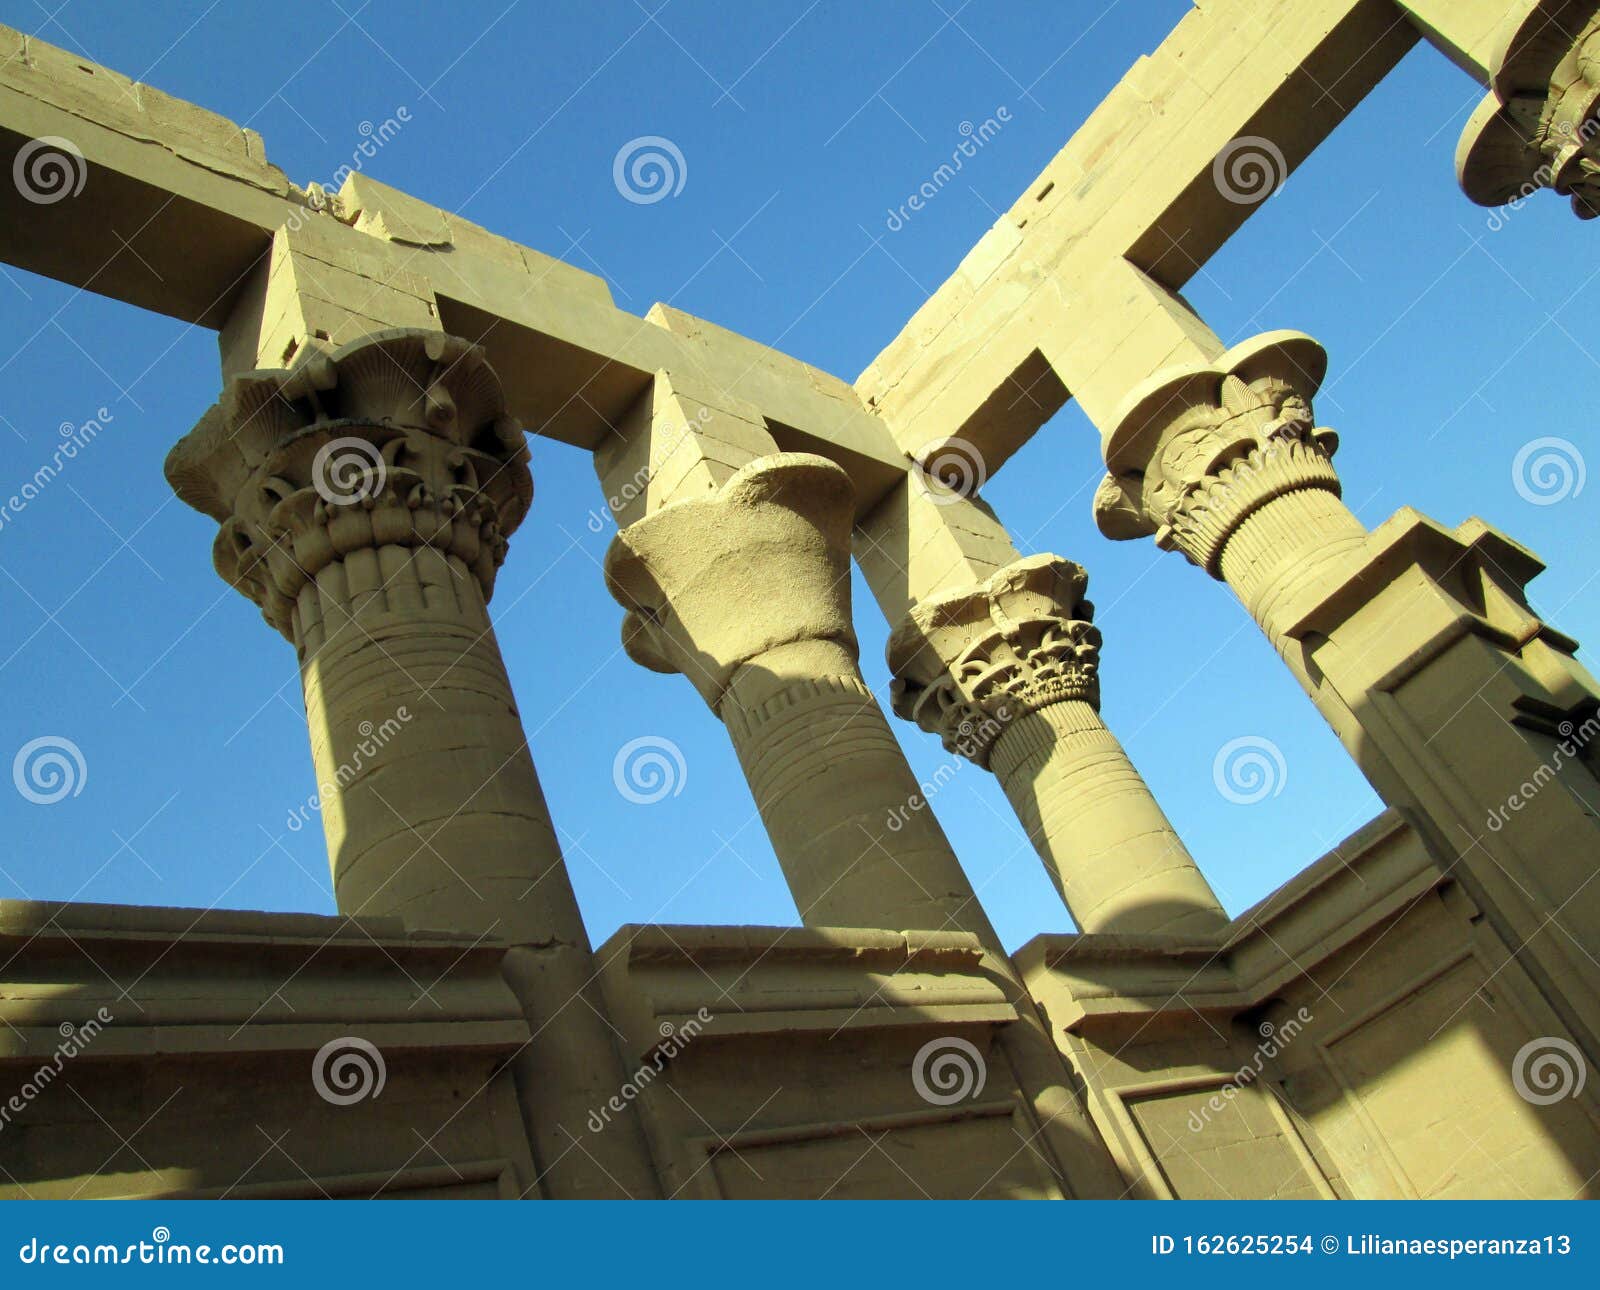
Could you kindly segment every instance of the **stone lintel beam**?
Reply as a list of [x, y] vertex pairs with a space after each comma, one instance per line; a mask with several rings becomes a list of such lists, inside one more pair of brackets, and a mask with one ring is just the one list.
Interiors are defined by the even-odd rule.
[[[993, 469], [1052, 416], [1065, 396], [1082, 397], [1073, 373], [1061, 367], [1053, 353], [1089, 332], [1126, 332], [1119, 287], [1109, 293], [1097, 284], [1105, 265], [1122, 259], [1172, 292], [1180, 289], [1408, 51], [1419, 37], [1391, 0], [1212, 0], [1188, 13], [1152, 53], [1137, 62], [1059, 153], [857, 380], [856, 387], [907, 452], [936, 439], [959, 437], [995, 447]], [[1044, 378], [1035, 353], [1040, 350], [1056, 374]]]
[[1456, 153], [1457, 176], [1466, 195], [1480, 205], [1493, 207], [1522, 200], [1544, 187], [1568, 197], [1575, 215], [1586, 220], [1600, 214], [1600, 0], [1539, 0], [1534, 5], [1515, 8], [1496, 30], [1487, 57], [1489, 95], [1479, 104], [1462, 133]]
[[1396, 0], [1399, 9], [1424, 38], [1466, 73], [1486, 87], [1490, 81], [1490, 68], [1498, 35], [1506, 23], [1519, 20], [1537, 5], [1538, 0]]
[[743, 465], [779, 450], [758, 409], [721, 391], [711, 390], [661, 370], [594, 452], [593, 463], [611, 515], [619, 527], [626, 527], [673, 502], [714, 493]]
[[[975, 490], [957, 491], [915, 465], [869, 514], [859, 517], [853, 538], [854, 556], [885, 618], [892, 624], [899, 622], [919, 601], [941, 592], [971, 586], [1021, 557], [1000, 519]], [[978, 460], [962, 455], [960, 461]]]
[[[223, 333], [224, 374], [280, 366], [293, 330], [337, 344], [365, 331], [429, 326], [480, 344], [501, 379], [509, 413], [531, 432], [593, 450], [662, 369], [758, 407], [785, 449], [822, 452], [847, 470], [864, 509], [904, 474], [903, 454], [845, 380], [665, 305], [640, 317], [616, 307], [604, 279], [507, 239], [355, 171], [332, 193], [296, 185], [268, 160], [259, 134], [6, 26], [0, 26], [0, 166], [33, 166], [47, 196], [62, 178], [79, 193], [44, 202], [29, 199], [20, 184], [0, 184], [0, 261]], [[35, 142], [64, 138], [77, 154], [37, 149]], [[285, 287], [299, 302], [283, 310]], [[332, 283], [341, 289], [335, 300], [321, 289]]]
[[926, 598], [895, 628], [888, 645], [895, 711], [943, 740], [945, 748], [995, 772], [1077, 925], [1084, 932], [1162, 933], [1200, 941], [1220, 933], [1228, 917], [1125, 752], [1099, 719], [1098, 631], [1093, 625], [1083, 568], [1053, 555], [1037, 555], [1018, 560], [975, 586]]
[[502, 971], [526, 1009], [533, 1038], [515, 1060], [523, 1110], [546, 1191], [563, 1196], [652, 1195], [655, 1181], [636, 1124], [572, 1153], [589, 1113], [623, 1078], [593, 978], [589, 944], [486, 608], [509, 536], [525, 516], [533, 495], [526, 444], [480, 347], [434, 330], [390, 330], [338, 348], [312, 346], [292, 369], [243, 372], [167, 458], [167, 477], [181, 499], [221, 524], [212, 552], [216, 567], [297, 649], [336, 901], [342, 914], [401, 917], [408, 928], [449, 930], [508, 942]]

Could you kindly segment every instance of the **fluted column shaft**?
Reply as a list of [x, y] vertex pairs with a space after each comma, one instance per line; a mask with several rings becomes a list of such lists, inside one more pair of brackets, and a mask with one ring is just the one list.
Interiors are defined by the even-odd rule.
[[459, 559], [430, 548], [354, 550], [322, 570], [296, 598], [296, 634], [310, 735], [339, 909], [355, 915], [396, 915], [410, 926], [480, 932], [515, 942], [582, 944], [582, 922], [479, 585]]
[[1287, 649], [1288, 612], [1307, 589], [1322, 583], [1350, 561], [1366, 540], [1367, 531], [1336, 494], [1318, 488], [1292, 492], [1275, 498], [1243, 518], [1222, 549], [1220, 560], [1221, 576], [1282, 655]]

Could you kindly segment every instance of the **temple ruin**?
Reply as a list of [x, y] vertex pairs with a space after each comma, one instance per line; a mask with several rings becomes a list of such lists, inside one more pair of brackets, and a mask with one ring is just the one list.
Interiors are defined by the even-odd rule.
[[[0, 1094], [42, 1070], [70, 1026], [117, 1012], [50, 1091], [0, 1130], [0, 1195], [343, 1197], [1558, 1197], [1599, 1194], [1600, 980], [1598, 686], [1527, 599], [1540, 559], [1487, 523], [1402, 510], [1369, 531], [1342, 501], [1335, 438], [1313, 411], [1329, 358], [1311, 335], [1275, 330], [1226, 347], [1180, 294], [1257, 207], [1237, 194], [1254, 165], [1292, 172], [1418, 41], [1484, 87], [1455, 155], [1464, 202], [1570, 201], [1580, 219], [1600, 212], [1600, 0], [1202, 0], [1136, 65], [854, 384], [669, 306], [623, 312], [601, 279], [355, 172], [336, 193], [290, 183], [252, 131], [8, 28], [0, 28], [0, 162], [30, 176], [67, 140], [96, 199], [40, 204], [21, 182], [0, 186], [0, 261], [217, 332], [221, 374], [165, 460], [171, 488], [217, 524], [210, 560], [297, 656], [332, 868], [338, 917], [0, 901]], [[804, 926], [629, 926], [590, 946], [491, 623], [496, 571], [537, 523], [525, 432], [588, 451], [619, 528], [603, 568], [634, 661], [683, 678], [725, 726]], [[1389, 809], [1255, 907], [1231, 919], [1100, 711], [1099, 637], [1085, 593], [1095, 552], [1023, 552], [977, 489], [1071, 399], [1100, 431], [1106, 471], [1093, 510], [1107, 539], [1152, 539], [1252, 618]], [[997, 777], [1076, 927], [1006, 954], [931, 808], [894, 814], [919, 791], [889, 721], [902, 718]], [[854, 562], [891, 625], [892, 713], [862, 680], [849, 592]], [[397, 704], [415, 714], [405, 740], [353, 756]], [[1491, 814], [1520, 783], [1539, 784], [1538, 809]], [[295, 1162], [262, 1145], [293, 1129]], [[146, 231], [135, 258], [111, 226]], [[182, 1085], [182, 1115], [154, 1116]]]

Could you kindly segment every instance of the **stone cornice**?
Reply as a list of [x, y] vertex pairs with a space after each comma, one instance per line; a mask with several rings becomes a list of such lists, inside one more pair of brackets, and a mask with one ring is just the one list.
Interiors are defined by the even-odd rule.
[[1335, 954], [1406, 911], [1430, 891], [1454, 886], [1448, 872], [1436, 864], [1403, 817], [1391, 809], [1369, 822], [1335, 848], [1229, 924], [1220, 940], [1175, 945], [1171, 938], [1113, 934], [1039, 935], [1012, 955], [1030, 988], [1046, 1006], [1056, 1026], [1078, 1032], [1098, 1023], [1132, 1019], [1144, 1025], [1156, 1014], [1234, 1013], [1258, 1005]]

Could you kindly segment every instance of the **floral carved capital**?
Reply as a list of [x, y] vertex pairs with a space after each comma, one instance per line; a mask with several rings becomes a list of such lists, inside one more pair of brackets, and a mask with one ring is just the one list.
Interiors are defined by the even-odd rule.
[[1517, 202], [1546, 187], [1569, 197], [1575, 214], [1586, 221], [1600, 214], [1600, 0], [1540, 0], [1529, 11], [1511, 16], [1498, 34], [1489, 63], [1491, 91], [1470, 118], [1457, 147], [1456, 172], [1465, 195], [1482, 206], [1498, 206]]
[[292, 369], [245, 372], [230, 380], [221, 398], [167, 456], [166, 476], [181, 499], [221, 523], [212, 553], [219, 575], [260, 606], [267, 621], [293, 641], [293, 611], [297, 595], [321, 570], [359, 549], [428, 546], [456, 559], [475, 577], [487, 601], [510, 535], [531, 505], [532, 483], [521, 429], [506, 416], [502, 388], [479, 347], [441, 333], [391, 329], [338, 348], [312, 350]]
[[1088, 577], [1079, 564], [1043, 553], [1023, 559], [996, 572], [981, 584], [940, 595], [917, 604], [891, 635], [887, 649], [895, 713], [938, 735], [947, 749], [986, 767], [995, 743], [1010, 721], [1054, 703], [1075, 700], [1099, 707], [1098, 653], [1102, 637], [1092, 622], [1092, 605], [1083, 598]]
[[845, 647], [853, 661], [857, 648], [850, 616], [850, 544], [855, 498], [848, 474], [824, 457], [801, 453], [776, 453], [752, 460], [707, 495], [674, 502], [617, 532], [605, 559], [606, 587], [625, 609], [623, 644], [633, 660], [654, 671], [684, 673], [714, 710], [719, 710], [730, 682], [739, 669], [782, 647], [825, 640]]
[[1234, 347], [1209, 364], [1194, 364], [1162, 372], [1135, 389], [1123, 405], [1103, 443], [1108, 472], [1097, 492], [1093, 508], [1100, 531], [1115, 540], [1151, 535], [1163, 549], [1178, 550], [1214, 576], [1220, 576], [1222, 550], [1243, 519], [1280, 495], [1313, 487], [1338, 495], [1341, 486], [1331, 461], [1339, 440], [1332, 430], [1315, 425], [1311, 401], [1326, 371], [1326, 356], [1318, 342], [1300, 333], [1283, 331], [1263, 334]]

